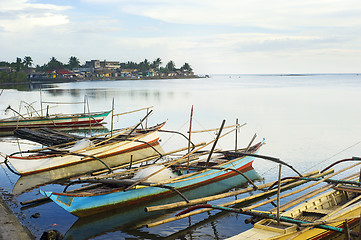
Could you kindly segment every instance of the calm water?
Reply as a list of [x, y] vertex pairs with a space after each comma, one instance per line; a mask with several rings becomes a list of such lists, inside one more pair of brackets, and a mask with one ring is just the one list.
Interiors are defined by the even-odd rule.
[[[101, 81], [72, 83], [42, 86], [42, 92], [35, 88], [29, 91], [5, 90], [0, 97], [0, 115], [4, 116], [4, 109], [9, 105], [18, 110], [21, 100], [31, 104], [36, 108], [40, 108], [40, 95], [43, 101], [56, 102], [83, 102], [85, 94], [88, 98], [90, 111], [110, 110], [113, 97], [115, 101], [115, 112], [119, 113], [150, 106], [154, 106], [148, 125], [155, 124], [167, 120], [166, 130], [174, 130], [187, 131], [191, 106], [194, 106], [193, 130], [200, 130], [218, 127], [225, 118], [227, 125], [233, 125], [238, 117], [239, 123], [248, 123], [240, 131], [238, 142], [239, 146], [247, 144], [256, 132], [259, 140], [265, 137], [267, 144], [261, 149], [261, 154], [277, 157], [289, 163], [302, 173], [317, 169], [322, 169], [333, 161], [354, 156], [361, 156], [361, 113], [360, 109], [361, 75], [354, 74], [328, 75], [284, 76], [274, 75], [220, 75], [205, 79], [159, 80], [137, 81]], [[3, 165], [0, 176], [2, 191], [8, 199], [11, 206], [25, 224], [39, 237], [44, 230], [56, 229], [65, 234], [71, 235], [70, 239], [79, 239], [79, 235], [86, 239], [158, 239], [163, 237], [167, 239], [224, 239], [251, 227], [243, 223], [244, 216], [214, 211], [149, 229], [144, 227], [136, 228], [128, 226], [134, 216], [143, 215], [144, 211], [121, 213], [114, 213], [87, 219], [78, 219], [54, 204], [50, 203], [27, 209], [20, 209], [19, 201], [41, 197], [36, 189], [18, 196], [12, 196], [11, 191], [18, 178]], [[276, 180], [278, 165], [262, 160], [255, 160], [254, 167], [266, 182]], [[146, 112], [141, 112], [117, 118], [115, 124], [116, 128], [132, 125], [143, 117]], [[1, 138], [0, 153], [9, 154], [19, 150], [19, 145], [15, 138]], [[50, 109], [50, 112], [74, 113], [84, 111], [84, 105], [61, 105]], [[221, 139], [217, 148], [234, 149], [234, 135]], [[177, 142], [165, 134], [162, 143], [166, 151], [177, 147]], [[214, 137], [215, 133], [191, 136], [197, 142], [208, 141]], [[22, 140], [20, 146], [22, 150], [36, 147]], [[294, 175], [289, 169], [283, 167], [283, 176]], [[31, 218], [34, 213], [40, 213], [40, 218]], [[54, 188], [57, 186], [43, 186], [42, 189]], [[234, 198], [214, 202], [218, 204]], [[263, 208], [270, 209], [271, 205]], [[155, 219], [160, 216], [151, 216]]]

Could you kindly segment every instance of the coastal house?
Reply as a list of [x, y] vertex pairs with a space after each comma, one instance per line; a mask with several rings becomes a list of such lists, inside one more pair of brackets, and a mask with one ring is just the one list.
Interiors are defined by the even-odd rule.
[[103, 60], [105, 61], [95, 60], [90, 60], [92, 61], [86, 61], [85, 66], [85, 67], [90, 68], [96, 69], [105, 68], [115, 70], [120, 68], [120, 62], [118, 61], [111, 61]]
[[104, 68], [98, 68], [100, 69], [95, 69], [95, 74], [97, 77], [106, 78], [112, 77], [116, 72], [110, 69]]
[[100, 61], [100, 66], [104, 68], [111, 69], [119, 69], [120, 67], [120, 62], [116, 61], [109, 61], [103, 60], [105, 61]]
[[53, 78], [71, 78], [75, 77], [75, 74], [69, 71], [70, 70], [63, 69], [59, 69], [57, 70], [51, 70], [47, 72], [46, 72], [48, 76], [48, 77]]
[[120, 72], [120, 76], [123, 77], [131, 77], [134, 70], [135, 69], [121, 69]]

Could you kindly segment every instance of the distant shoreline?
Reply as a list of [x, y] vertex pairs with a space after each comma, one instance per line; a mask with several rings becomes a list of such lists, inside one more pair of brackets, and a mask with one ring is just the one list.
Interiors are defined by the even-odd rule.
[[206, 78], [206, 76], [208, 75], [204, 76], [192, 75], [194, 76], [188, 76], [160, 77], [159, 76], [155, 77], [132, 78], [120, 77], [98, 78], [88, 78], [84, 79], [74, 78], [51, 78], [39, 79], [35, 78], [31, 79], [28, 79], [28, 81], [20, 82], [5, 82], [7, 83], [0, 82], [0, 86], [18, 85], [29, 84], [44, 84], [63, 83], [76, 82], [97, 81], [119, 81], [130, 80], [134, 81], [139, 80], [155, 80], [176, 79], [185, 79], [202, 78]]

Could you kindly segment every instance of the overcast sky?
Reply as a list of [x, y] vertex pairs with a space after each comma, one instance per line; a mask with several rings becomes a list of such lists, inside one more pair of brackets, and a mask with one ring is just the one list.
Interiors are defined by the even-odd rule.
[[31, 56], [35, 64], [43, 65], [53, 57], [66, 64], [71, 56], [77, 56], [81, 63], [92, 59], [140, 62], [147, 58], [150, 62], [160, 57], [164, 65], [172, 59], [179, 68], [187, 61], [197, 74], [232, 73], [361, 73], [361, 0], [355, 0], [136, 0], [0, 0], [0, 61], [15, 62], [17, 57]]

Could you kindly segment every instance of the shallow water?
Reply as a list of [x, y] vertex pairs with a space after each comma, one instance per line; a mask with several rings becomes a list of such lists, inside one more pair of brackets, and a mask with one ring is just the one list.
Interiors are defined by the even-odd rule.
[[[317, 169], [322, 169], [332, 162], [341, 159], [360, 155], [361, 146], [360, 109], [361, 75], [353, 74], [338, 74], [322, 75], [217, 75], [210, 78], [194, 79], [107, 81], [79, 82], [42, 86], [41, 95], [38, 87], [28, 91], [20, 91], [13, 89], [4, 90], [0, 98], [0, 116], [4, 116], [4, 109], [9, 105], [18, 110], [20, 101], [24, 101], [39, 109], [41, 100], [51, 102], [83, 102], [85, 94], [88, 98], [90, 111], [111, 110], [113, 97], [115, 101], [115, 112], [119, 113], [152, 106], [154, 111], [148, 122], [148, 126], [168, 120], [165, 129], [188, 132], [190, 109], [194, 106], [193, 130], [213, 129], [220, 126], [224, 118], [228, 126], [234, 124], [237, 118], [240, 123], [247, 123], [238, 134], [238, 147], [246, 146], [256, 132], [257, 140], [266, 139], [266, 144], [259, 153], [282, 159], [293, 166], [302, 173]], [[222, 239], [231, 236], [251, 227], [242, 221], [248, 217], [240, 215], [214, 211], [152, 228], [133, 228], [120, 222], [121, 213], [115, 213], [106, 217], [100, 216], [95, 219], [78, 219], [51, 202], [29, 209], [20, 209], [19, 201], [40, 197], [37, 188], [16, 197], [10, 194], [19, 176], [9, 172], [2, 163], [1, 186], [11, 206], [36, 236], [40, 236], [43, 231], [50, 229], [57, 229], [63, 234], [90, 229], [94, 231], [89, 238], [94, 239], [157, 239], [162, 238], [175, 239]], [[277, 179], [278, 164], [258, 159], [253, 164], [258, 174], [268, 182]], [[113, 125], [118, 128], [133, 125], [145, 115], [145, 111], [118, 117]], [[1, 143], [0, 152], [8, 154], [19, 150], [19, 143], [13, 138], [0, 138]], [[50, 112], [74, 113], [84, 111], [84, 104], [68, 104], [50, 108]], [[185, 143], [166, 134], [162, 134], [162, 144], [165, 150], [172, 150]], [[218, 141], [217, 148], [234, 149], [234, 133]], [[197, 143], [215, 138], [215, 132], [203, 134], [193, 134], [192, 139]], [[30, 149], [36, 146], [21, 140], [21, 150]], [[283, 176], [294, 175], [292, 171], [283, 166]], [[60, 186], [48, 185], [40, 189], [61, 189]], [[215, 201], [214, 204], [230, 201], [234, 198]], [[40, 213], [40, 218], [33, 218], [34, 213]], [[106, 118], [107, 126], [110, 130], [110, 119]], [[273, 207], [265, 205], [262, 209], [269, 209]], [[343, 163], [338, 169], [348, 165]], [[352, 170], [343, 174], [350, 175]]]

